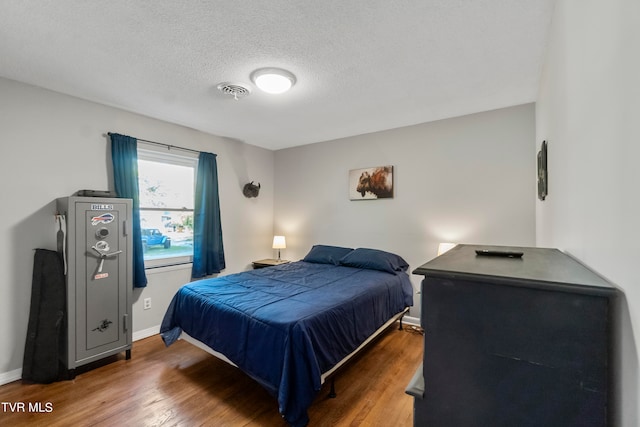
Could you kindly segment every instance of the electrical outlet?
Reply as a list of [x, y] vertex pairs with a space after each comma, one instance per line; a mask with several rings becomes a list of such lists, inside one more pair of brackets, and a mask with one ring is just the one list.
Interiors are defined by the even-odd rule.
[[143, 301], [143, 309], [146, 310], [150, 309], [151, 307], [151, 298], [145, 298]]

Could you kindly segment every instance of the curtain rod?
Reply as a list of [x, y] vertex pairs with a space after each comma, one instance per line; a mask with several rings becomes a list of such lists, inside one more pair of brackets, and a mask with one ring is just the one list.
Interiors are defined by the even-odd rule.
[[[154, 141], [147, 140], [139, 138], [136, 138], [137, 141], [139, 141], [147, 143], [166, 147], [170, 150], [171, 149], [177, 149], [191, 152], [199, 154], [201, 152], [200, 151], [192, 149], [168, 144]], [[110, 136], [113, 134], [110, 132], [106, 134]]]

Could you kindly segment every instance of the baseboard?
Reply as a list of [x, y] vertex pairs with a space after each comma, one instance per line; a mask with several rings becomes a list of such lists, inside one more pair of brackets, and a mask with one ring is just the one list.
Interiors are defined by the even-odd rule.
[[155, 335], [159, 334], [160, 329], [160, 325], [157, 325], [140, 331], [134, 332], [133, 331], [132, 338], [133, 342]]
[[404, 316], [402, 320], [402, 322], [407, 324], [416, 326], [420, 326], [420, 318], [413, 317], [409, 316]]
[[7, 383], [13, 382], [17, 380], [20, 380], [22, 376], [22, 368], [11, 371], [2, 373], [0, 373], [0, 385], [9, 384]]

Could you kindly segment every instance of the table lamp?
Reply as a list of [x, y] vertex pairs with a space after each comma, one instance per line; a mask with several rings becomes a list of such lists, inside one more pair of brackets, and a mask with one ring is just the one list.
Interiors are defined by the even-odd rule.
[[285, 236], [279, 236], [275, 235], [273, 239], [273, 243], [272, 248], [274, 249], [278, 249], [278, 261], [282, 260], [281, 259], [280, 249], [282, 249], [286, 248], [286, 245]]

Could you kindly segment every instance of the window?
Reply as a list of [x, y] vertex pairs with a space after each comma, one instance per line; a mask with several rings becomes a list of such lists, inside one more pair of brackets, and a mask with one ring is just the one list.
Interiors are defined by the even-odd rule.
[[195, 180], [197, 165], [197, 157], [160, 151], [138, 147], [138, 158], [141, 234], [146, 268], [186, 263], [191, 262], [193, 255], [193, 223]]

